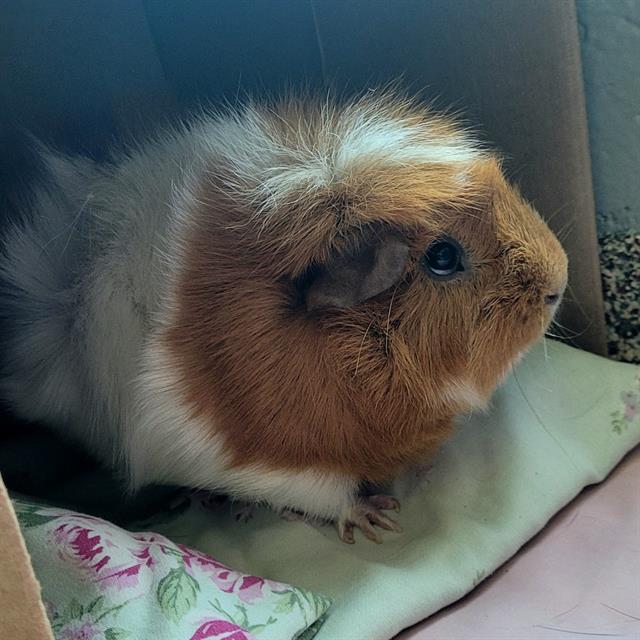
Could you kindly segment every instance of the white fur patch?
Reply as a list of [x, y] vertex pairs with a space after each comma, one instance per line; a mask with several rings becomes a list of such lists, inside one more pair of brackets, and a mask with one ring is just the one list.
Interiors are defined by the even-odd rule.
[[127, 445], [131, 475], [135, 487], [151, 482], [168, 482], [195, 488], [220, 491], [240, 500], [266, 503], [277, 509], [295, 509], [316, 517], [333, 519], [352, 504], [358, 488], [357, 478], [339, 474], [315, 470], [301, 471], [279, 471], [255, 464], [242, 467], [231, 467], [220, 436], [216, 436], [209, 426], [190, 416], [176, 391], [174, 369], [159, 348], [151, 346], [147, 351], [145, 371], [139, 382], [140, 395], [143, 399], [135, 426], [131, 428]]
[[357, 120], [351, 123], [343, 139], [336, 145], [335, 162], [335, 171], [339, 174], [349, 171], [350, 167], [360, 162], [375, 161], [391, 164], [437, 164], [464, 163], [472, 161], [478, 157], [477, 149], [460, 135], [452, 136], [447, 139], [436, 137], [428, 141], [420, 140], [420, 135], [424, 133], [424, 127], [411, 126], [390, 120], [377, 120], [372, 118], [361, 122]]
[[474, 385], [460, 378], [454, 378], [441, 388], [441, 396], [446, 402], [456, 406], [461, 406], [467, 409], [485, 409], [489, 400], [481, 394]]

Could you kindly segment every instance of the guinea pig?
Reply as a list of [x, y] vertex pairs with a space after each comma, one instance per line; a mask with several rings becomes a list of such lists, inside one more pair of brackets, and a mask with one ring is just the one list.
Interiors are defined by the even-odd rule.
[[484, 404], [517, 358], [545, 331], [567, 286], [567, 258], [560, 244], [535, 210], [505, 181], [499, 159], [453, 121], [408, 98], [373, 92], [342, 103], [298, 97], [201, 114], [98, 163], [84, 157], [70, 157], [40, 144], [37, 152], [43, 175], [23, 203], [23, 220], [5, 232], [0, 267], [5, 330], [1, 394], [20, 417], [46, 423], [82, 443], [105, 462], [125, 471], [133, 489], [155, 482], [223, 492], [232, 497], [335, 522], [342, 540], [353, 543], [355, 526], [376, 542], [381, 530], [400, 528], [384, 511], [399, 507], [393, 496], [362, 494], [363, 485], [385, 482], [433, 454], [450, 433], [455, 416]]

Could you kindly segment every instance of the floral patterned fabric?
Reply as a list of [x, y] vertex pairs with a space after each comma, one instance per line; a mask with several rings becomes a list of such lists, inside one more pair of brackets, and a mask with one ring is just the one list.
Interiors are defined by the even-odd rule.
[[14, 506], [38, 578], [41, 582], [46, 609], [56, 640], [206, 640], [285, 640], [303, 637], [310, 639], [331, 603], [326, 597], [286, 584], [234, 571], [210, 556], [154, 533], [131, 533], [98, 518], [14, 499]]

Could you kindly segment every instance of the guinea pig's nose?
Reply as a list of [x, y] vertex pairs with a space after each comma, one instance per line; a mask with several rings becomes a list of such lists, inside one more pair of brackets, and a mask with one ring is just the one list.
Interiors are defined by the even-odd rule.
[[560, 300], [561, 294], [560, 292], [554, 292], [544, 296], [544, 300], [545, 304], [550, 305], [554, 305]]

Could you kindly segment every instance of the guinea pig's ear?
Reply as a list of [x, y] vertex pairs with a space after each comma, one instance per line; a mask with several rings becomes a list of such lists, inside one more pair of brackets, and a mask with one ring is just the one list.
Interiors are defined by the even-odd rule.
[[352, 307], [381, 293], [397, 283], [405, 272], [410, 247], [397, 237], [388, 236], [372, 245], [365, 246], [349, 254], [337, 257], [332, 263], [322, 268], [306, 290], [306, 306], [309, 311], [330, 308], [342, 309]]

